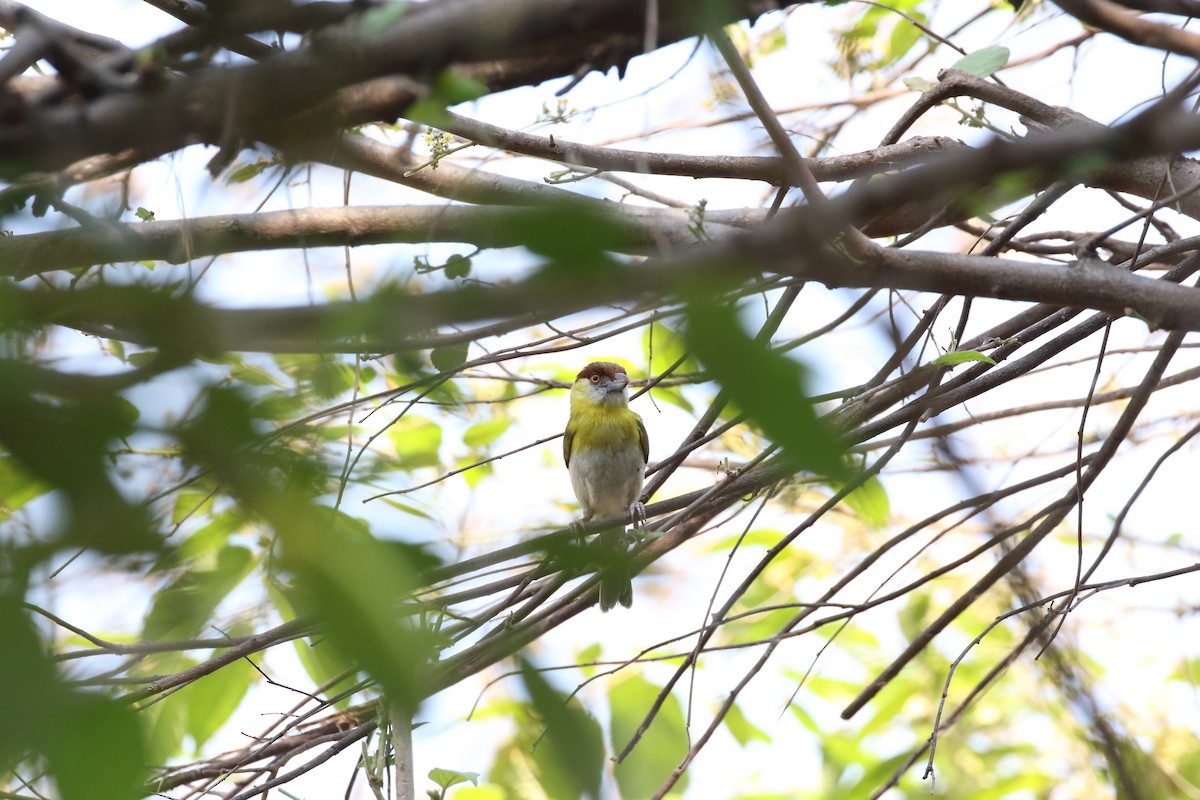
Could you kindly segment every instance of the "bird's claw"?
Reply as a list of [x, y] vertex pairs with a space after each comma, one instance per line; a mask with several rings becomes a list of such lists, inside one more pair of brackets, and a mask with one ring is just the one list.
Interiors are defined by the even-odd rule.
[[643, 502], [635, 501], [630, 507], [630, 512], [634, 528], [640, 528], [645, 527], [647, 520], [646, 508]]

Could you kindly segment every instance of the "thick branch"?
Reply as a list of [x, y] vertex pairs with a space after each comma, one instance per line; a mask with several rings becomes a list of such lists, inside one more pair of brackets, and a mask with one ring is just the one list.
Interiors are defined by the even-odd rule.
[[[461, 242], [484, 248], [514, 247], [523, 243], [512, 223], [530, 216], [529, 209], [419, 206], [364, 206], [299, 209], [264, 213], [125, 224], [118, 223], [0, 238], [0, 273], [19, 279], [52, 270], [73, 269], [107, 263], [144, 260], [183, 263], [193, 259], [229, 253], [291, 248], [350, 246], [390, 243]], [[647, 255], [695, 245], [696, 239], [685, 211], [624, 207], [618, 213], [615, 207], [590, 203], [628, 237], [628, 252]], [[705, 233], [715, 239], [728, 238], [735, 230], [716, 221], [705, 226]]]
[[[641, 49], [642, 0], [448, 0], [412, 6], [410, 12], [382, 32], [365, 32], [357, 19], [313, 37], [311, 43], [252, 65], [206, 68], [184, 77], [156, 76], [132, 92], [109, 92], [81, 105], [26, 108], [20, 118], [0, 128], [0, 177], [15, 178], [33, 170], [56, 170], [83, 157], [130, 148], [162, 153], [199, 141], [231, 146], [239, 141], [260, 139], [278, 129], [280, 123], [322, 102], [343, 87], [391, 74], [428, 76], [458, 64], [507, 59], [526, 68], [508, 70], [489, 83], [490, 91], [537, 83], [560, 75], [623, 64]], [[714, 5], [710, 15], [697, 15], [692, 0], [661, 0], [659, 46], [694, 35], [702, 23], [726, 23], [758, 14], [779, 5], [765, 0], [742, 0]]]

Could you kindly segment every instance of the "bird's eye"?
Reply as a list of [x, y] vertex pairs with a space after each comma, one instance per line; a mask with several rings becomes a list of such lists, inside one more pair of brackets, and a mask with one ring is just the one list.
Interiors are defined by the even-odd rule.
[[590, 379], [592, 383], [599, 383], [600, 379], [600, 375], [593, 374]]

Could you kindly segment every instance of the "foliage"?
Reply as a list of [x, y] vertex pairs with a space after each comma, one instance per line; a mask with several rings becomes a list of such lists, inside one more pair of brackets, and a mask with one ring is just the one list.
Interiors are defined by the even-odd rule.
[[[17, 42], [5, 51], [0, 260], [0, 790], [6, 798], [258, 797], [428, 795], [435, 798], [776, 797], [1166, 798], [1200, 793], [1200, 739], [1181, 702], [1197, 683], [1196, 637], [1195, 549], [1186, 505], [1195, 465], [1196, 410], [1171, 390], [1196, 380], [1198, 167], [1200, 131], [1184, 103], [1198, 80], [1162, 53], [1200, 56], [1200, 40], [1166, 9], [1152, 17], [1111, 19], [1083, 0], [1021, 11], [994, 3], [778, 4], [663, 0], [648, 32], [645, 2], [624, 0], [559, 13], [539, 0], [464, 3], [170, 4], [172, 32], [138, 49], [86, 32], [94, 17], [58, 20], [0, 3], [0, 24]], [[627, 536], [635, 607], [599, 616], [596, 584], [615, 554], [569, 526], [576, 512], [559, 452], [569, 386], [582, 363], [614, 359], [626, 366], [651, 437], [647, 525]], [[1137, 75], [1084, 93], [1093, 119], [1065, 107], [1107, 62]], [[1108, 54], [1066, 71], [1058, 52]]]

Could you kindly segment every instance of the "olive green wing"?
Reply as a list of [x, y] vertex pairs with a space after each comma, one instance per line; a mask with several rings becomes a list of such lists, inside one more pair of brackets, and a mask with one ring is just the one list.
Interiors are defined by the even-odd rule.
[[644, 463], [648, 463], [649, 449], [649, 443], [647, 431], [643, 421], [640, 416], [637, 416], [637, 422], [639, 441]]
[[574, 425], [569, 421], [564, 433], [563, 442], [563, 455], [565, 464], [569, 467], [573, 443], [575, 432]]

